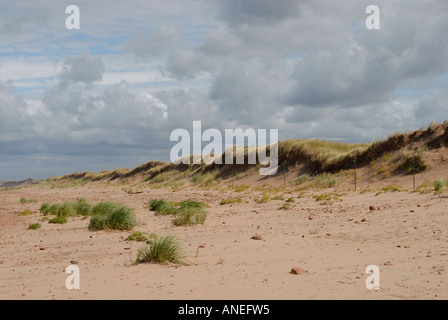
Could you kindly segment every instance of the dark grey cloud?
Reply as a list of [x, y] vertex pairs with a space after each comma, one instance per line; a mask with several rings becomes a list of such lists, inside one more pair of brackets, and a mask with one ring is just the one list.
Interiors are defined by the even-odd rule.
[[278, 0], [274, 1], [268, 0], [248, 0], [244, 1], [234, 0], [226, 0], [220, 2], [222, 7], [220, 15], [223, 20], [230, 24], [242, 25], [251, 24], [261, 24], [277, 22], [282, 22], [286, 20], [300, 17], [300, 9], [301, 1], [293, 0]]

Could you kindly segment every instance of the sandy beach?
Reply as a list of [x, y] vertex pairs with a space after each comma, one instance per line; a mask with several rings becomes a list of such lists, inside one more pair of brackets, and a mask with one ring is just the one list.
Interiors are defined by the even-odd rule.
[[[40, 186], [0, 191], [0, 299], [284, 299], [448, 299], [448, 232], [447, 200], [439, 195], [417, 193], [409, 191], [376, 193], [376, 192], [344, 191], [339, 200], [331, 204], [321, 204], [312, 196], [329, 190], [309, 190], [300, 193], [291, 188], [278, 188], [271, 192], [291, 201], [289, 210], [279, 210], [286, 200], [274, 200], [274, 195], [265, 203], [254, 202], [264, 193], [251, 188], [238, 192], [227, 186], [208, 188], [185, 187], [173, 193], [170, 189], [157, 189], [141, 186], [137, 194], [126, 193], [122, 186], [97, 183], [73, 188], [55, 188]], [[160, 264], [148, 263], [133, 265], [140, 243], [125, 240], [130, 231], [88, 231], [88, 220], [80, 217], [70, 218], [68, 224], [56, 225], [40, 222], [42, 226], [39, 230], [27, 230], [27, 226], [42, 219], [39, 209], [44, 201], [59, 202], [84, 198], [92, 202], [110, 200], [117, 201], [134, 208], [139, 224], [135, 230], [162, 235], [174, 235], [179, 239], [190, 265]], [[202, 225], [175, 227], [168, 216], [156, 216], [147, 207], [149, 200], [163, 197], [169, 200], [197, 199], [209, 204], [207, 221]], [[64, 284], [68, 276], [65, 269], [74, 262], [80, 269], [80, 290], [68, 290]], [[380, 271], [380, 290], [366, 289], [366, 268], [370, 265], [377, 265]], [[220, 200], [241, 197], [242, 203], [220, 205]], [[289, 273], [294, 266], [307, 272], [296, 276]], [[36, 203], [20, 204], [21, 197], [36, 199]], [[27, 216], [18, 216], [24, 209], [29, 209], [35, 214]], [[262, 240], [251, 239], [255, 235], [261, 235]]]

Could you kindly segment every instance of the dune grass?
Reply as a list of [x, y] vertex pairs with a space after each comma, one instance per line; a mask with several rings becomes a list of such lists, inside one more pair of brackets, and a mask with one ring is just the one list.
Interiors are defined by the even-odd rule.
[[220, 205], [233, 204], [238, 203], [242, 203], [242, 201], [241, 197], [237, 197], [239, 198], [223, 199], [220, 203]]
[[149, 204], [149, 206], [150, 210], [154, 211], [156, 216], [163, 215], [167, 215], [172, 214], [172, 215], [176, 214], [177, 210], [176, 206], [171, 202], [165, 199], [153, 199]]
[[170, 262], [172, 263], [185, 265], [188, 264], [184, 261], [185, 257], [182, 250], [180, 241], [171, 235], [167, 236], [163, 237], [156, 236], [153, 242], [149, 245], [145, 245], [138, 250], [137, 256], [135, 264], [150, 262], [148, 263], [165, 263]]
[[207, 216], [207, 213], [205, 209], [201, 207], [190, 207], [186, 206], [188, 207], [181, 208], [177, 213], [174, 220], [173, 219], [173, 224], [176, 226], [193, 225], [200, 224], [204, 224], [205, 221]]
[[92, 217], [89, 224], [89, 230], [130, 230], [136, 226], [137, 222], [134, 214], [132, 209], [126, 206], [120, 205], [120, 207], [115, 207], [113, 206], [109, 207], [112, 211], [104, 211], [104, 207], [102, 207], [103, 210]]
[[27, 209], [23, 211], [18, 214], [20, 216], [25, 216], [32, 215], [33, 213], [31, 210]]
[[448, 186], [448, 178], [444, 178], [446, 179], [437, 179], [434, 183], [434, 187], [436, 192], [441, 192], [443, 188]]
[[64, 217], [59, 216], [55, 217], [48, 222], [51, 224], [66, 224], [68, 222], [66, 218]]
[[93, 207], [92, 206], [86, 199], [82, 198], [83, 199], [79, 199], [76, 204], [76, 212], [78, 215], [87, 216], [91, 215]]
[[339, 161], [352, 154], [360, 154], [366, 151], [371, 145], [366, 143], [360, 144], [341, 143], [337, 142], [326, 141], [311, 139], [306, 140], [290, 140], [282, 141], [279, 145], [279, 152], [288, 158], [294, 158], [297, 153], [312, 155], [325, 166], [328, 166]]
[[170, 214], [175, 216], [173, 223], [176, 226], [188, 225], [203, 224], [205, 221], [207, 216], [207, 212], [205, 208], [208, 206], [206, 203], [192, 199], [185, 200], [175, 203], [176, 202], [171, 202], [165, 199], [154, 199], [150, 201], [149, 206], [150, 210], [154, 211], [156, 216], [161, 215], [168, 215]]
[[93, 216], [102, 215], [106, 215], [123, 206], [122, 204], [115, 202], [109, 201], [105, 201], [97, 204], [92, 208], [91, 215]]
[[40, 212], [44, 215], [48, 215], [50, 213], [50, 209], [52, 205], [50, 202], [44, 202], [41, 207], [40, 210]]
[[148, 240], [148, 236], [146, 232], [136, 231], [132, 233], [125, 239], [125, 241], [129, 241], [144, 242]]
[[23, 204], [35, 203], [38, 201], [33, 199], [28, 199], [23, 197], [20, 199], [20, 203]]
[[30, 224], [27, 229], [30, 230], [36, 230], [41, 228], [41, 225], [38, 223], [33, 223], [35, 224]]

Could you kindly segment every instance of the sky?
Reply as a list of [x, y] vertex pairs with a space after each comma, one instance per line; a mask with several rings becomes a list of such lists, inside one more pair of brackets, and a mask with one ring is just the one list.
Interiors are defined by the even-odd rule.
[[[132, 168], [151, 160], [169, 161], [170, 151], [176, 142], [170, 142], [170, 133], [177, 128], [191, 130], [193, 121], [202, 121], [202, 129], [278, 129], [280, 140], [312, 138], [348, 142], [367, 142], [385, 138], [393, 132], [414, 130], [448, 118], [448, 0], [312, 0], [134, 0], [122, 1], [0, 0], [0, 180], [39, 179], [76, 172]], [[380, 11], [380, 30], [366, 29], [366, 7], [376, 5]], [[76, 4], [80, 11], [80, 30], [66, 28], [66, 8]]]

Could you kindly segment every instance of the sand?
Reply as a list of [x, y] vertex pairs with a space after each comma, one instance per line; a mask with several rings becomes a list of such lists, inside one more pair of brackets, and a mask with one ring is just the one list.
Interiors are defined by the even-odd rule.
[[[129, 194], [123, 190], [123, 186], [108, 186], [101, 183], [74, 188], [29, 187], [15, 190], [0, 190], [0, 299], [283, 299], [448, 299], [448, 199], [432, 194], [419, 194], [408, 191], [387, 193], [344, 191], [343, 201], [323, 206], [311, 196], [332, 190], [306, 191], [305, 197], [299, 199], [300, 192], [287, 190], [277, 193], [295, 199], [290, 210], [277, 210], [284, 204], [285, 200], [272, 200], [258, 205], [254, 200], [261, 197], [261, 191], [250, 190], [236, 192], [221, 186], [205, 189], [186, 187], [176, 192], [166, 189], [152, 189], [148, 186], [139, 188], [140, 194]], [[191, 266], [167, 264], [132, 264], [141, 243], [124, 241], [130, 231], [88, 231], [88, 219], [72, 218], [64, 225], [55, 225], [41, 222], [42, 228], [37, 230], [27, 230], [27, 226], [43, 218], [38, 209], [44, 201], [61, 202], [83, 197], [93, 202], [108, 200], [119, 201], [134, 208], [140, 224], [135, 230], [162, 235], [174, 234], [180, 239]], [[204, 225], [177, 227], [171, 225], [171, 216], [156, 216], [145, 207], [151, 199], [162, 197], [173, 200], [193, 198], [207, 202], [210, 206], [208, 217]], [[80, 290], [68, 290], [64, 284], [69, 275], [64, 271], [75, 260], [80, 271]], [[368, 290], [365, 283], [368, 276], [365, 272], [368, 265], [377, 265], [380, 271], [380, 290]], [[221, 199], [242, 197], [243, 203], [231, 205], [219, 205]], [[20, 197], [39, 200], [36, 204], [19, 204]], [[294, 266], [307, 272], [297, 275], [289, 273]], [[26, 208], [35, 213], [30, 216], [18, 216]], [[255, 235], [262, 235], [262, 240], [250, 239]], [[380, 210], [370, 211], [369, 206], [374, 206]]]

